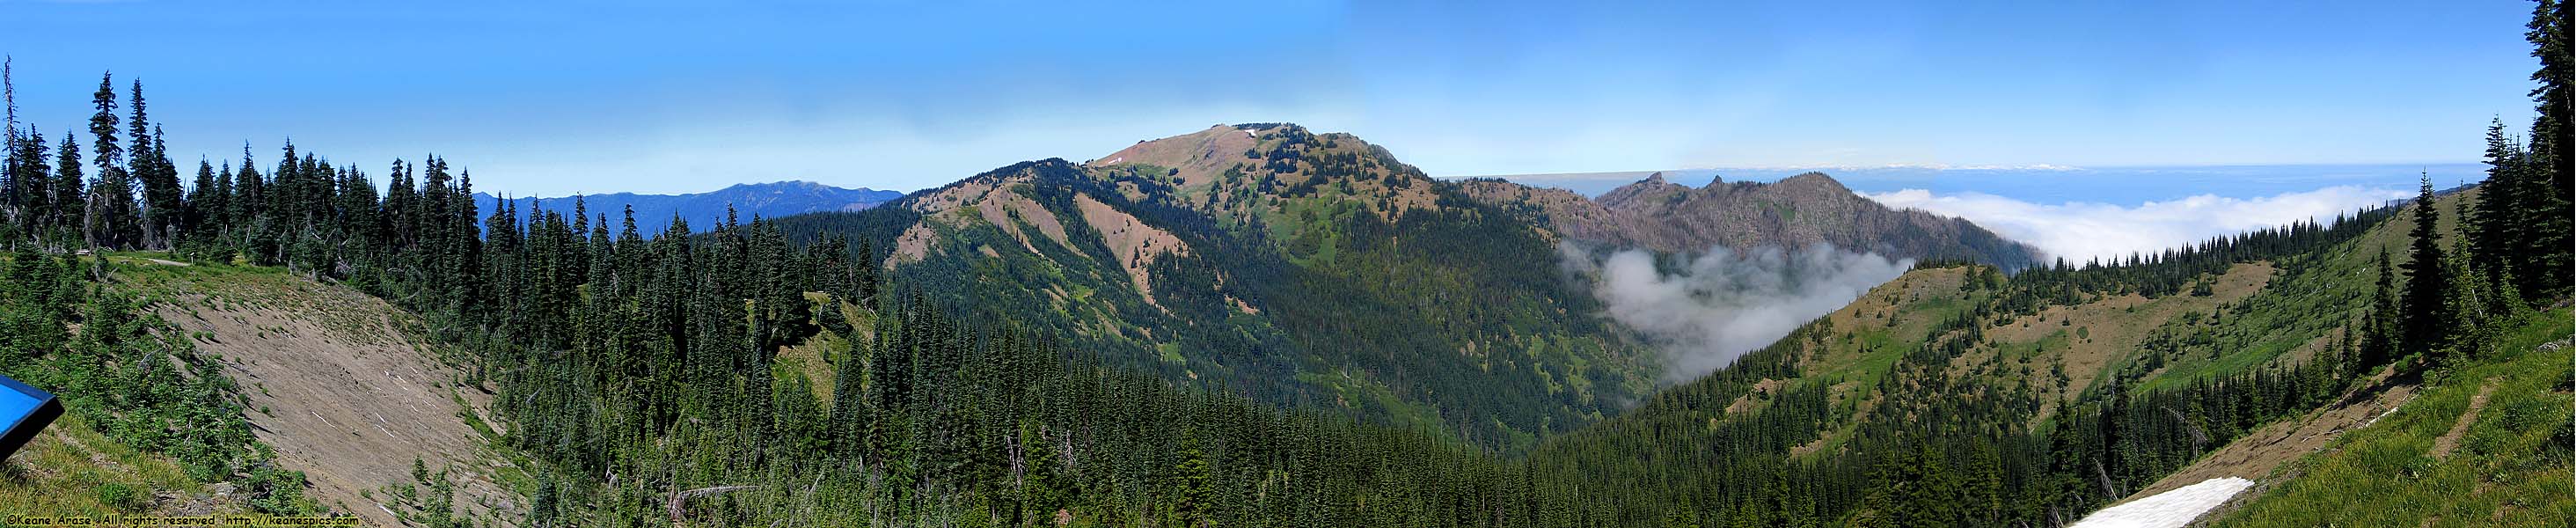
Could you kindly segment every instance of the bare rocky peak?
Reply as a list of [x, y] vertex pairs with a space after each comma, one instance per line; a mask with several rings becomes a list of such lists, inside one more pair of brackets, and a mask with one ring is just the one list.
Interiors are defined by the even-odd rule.
[[1605, 205], [1628, 203], [1662, 198], [1678, 193], [1690, 192], [1691, 187], [1670, 183], [1663, 178], [1663, 173], [1657, 171], [1645, 179], [1620, 187], [1602, 195], [1597, 201]]
[[1139, 142], [1078, 166], [1052, 159], [971, 178], [913, 200], [912, 206], [927, 213], [981, 202], [1009, 181], [1037, 177], [1072, 177], [1119, 181], [1114, 188], [1137, 202], [1160, 202], [1205, 212], [1222, 224], [1253, 222], [1296, 201], [1352, 201], [1390, 221], [1410, 210], [1440, 208], [1439, 188], [1451, 189], [1481, 202], [1530, 212], [1561, 238], [1670, 252], [1700, 252], [1716, 246], [1744, 249], [1771, 247], [1794, 249], [1821, 244], [1906, 258], [1971, 259], [2017, 269], [2037, 261], [2036, 251], [1962, 220], [1911, 210], [1894, 210], [1858, 195], [1826, 174], [1809, 172], [1771, 183], [1714, 181], [1699, 188], [1670, 182], [1659, 172], [1591, 200], [1562, 190], [1532, 188], [1498, 180], [1435, 182], [1383, 149], [1345, 133], [1318, 134], [1293, 124], [1217, 125], [1187, 134]]
[[1698, 189], [1665, 181], [1660, 172], [1587, 201], [1569, 192], [1519, 192], [1508, 188], [1520, 186], [1498, 181], [1469, 185], [1470, 195], [1490, 203], [1515, 204], [1540, 210], [1547, 216], [1551, 228], [1565, 238], [1667, 252], [1700, 252], [1715, 246], [1743, 249], [1766, 247], [1799, 248], [1819, 244], [1880, 253], [1899, 258], [1964, 258], [2016, 268], [2036, 262], [2036, 250], [1996, 235], [1965, 220], [1913, 210], [1894, 210], [1858, 195], [1825, 173], [1809, 172], [1771, 183], [1714, 181]]

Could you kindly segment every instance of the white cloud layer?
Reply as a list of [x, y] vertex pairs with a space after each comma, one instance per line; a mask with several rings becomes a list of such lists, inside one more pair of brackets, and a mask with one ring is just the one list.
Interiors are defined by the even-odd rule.
[[1703, 255], [1683, 255], [1673, 270], [1658, 269], [1654, 254], [1641, 250], [1625, 250], [1598, 256], [1572, 243], [1561, 243], [1561, 259], [1569, 271], [1593, 281], [1593, 294], [1604, 303], [1608, 316], [1643, 335], [1666, 355], [1666, 382], [1686, 381], [1725, 366], [1740, 356], [1778, 340], [1806, 322], [1832, 312], [1913, 267], [1912, 259], [1891, 260], [1877, 254], [1842, 251], [1820, 243], [1797, 252], [1768, 247], [1739, 253], [1720, 246]]
[[1861, 194], [1891, 207], [1919, 209], [1939, 214], [1961, 217], [2009, 238], [2031, 244], [2050, 254], [2078, 264], [2098, 257], [2106, 261], [2135, 253], [2148, 253], [2195, 243], [2214, 237], [2288, 224], [2301, 220], [2330, 221], [2337, 215], [2411, 195], [2405, 191], [2338, 186], [2257, 198], [2231, 198], [2205, 194], [2169, 201], [2151, 201], [2132, 207], [2098, 202], [2071, 202], [2055, 205], [2033, 203], [1975, 192], [1939, 195], [1920, 189]]

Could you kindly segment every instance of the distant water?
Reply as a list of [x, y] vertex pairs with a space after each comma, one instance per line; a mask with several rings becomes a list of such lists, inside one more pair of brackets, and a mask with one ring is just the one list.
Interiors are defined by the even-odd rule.
[[[1699, 187], [1718, 177], [1730, 182], [1768, 182], [1807, 172], [1824, 172], [1858, 192], [1879, 193], [1910, 189], [1924, 189], [1940, 195], [1973, 192], [2044, 204], [2086, 202], [2134, 205], [2150, 201], [2164, 201], [2205, 194], [2237, 198], [2263, 197], [2337, 186], [2410, 190], [2416, 187], [2419, 172], [2431, 175], [2436, 187], [2446, 189], [2485, 178], [2483, 165], [2474, 163], [2441, 164], [2180, 166], [2160, 167], [2060, 168], [1930, 168], [1914, 167], [1791, 169], [1684, 169], [1663, 171], [1668, 182]], [[1492, 176], [1528, 185], [1563, 188], [1594, 197], [1643, 178], [1655, 171]]]

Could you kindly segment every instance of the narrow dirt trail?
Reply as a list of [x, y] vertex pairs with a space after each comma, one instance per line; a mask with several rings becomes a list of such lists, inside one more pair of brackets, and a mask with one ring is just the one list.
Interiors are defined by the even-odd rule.
[[2496, 387], [2495, 380], [2490, 379], [2485, 381], [2478, 392], [2471, 399], [2467, 408], [2460, 416], [2451, 429], [2437, 438], [2429, 453], [2433, 459], [2444, 459], [2457, 448], [2461, 439], [2476, 421]]
[[[2279, 421], [2253, 431], [2125, 498], [2124, 503], [2212, 479], [2232, 477], [2264, 482], [2281, 466], [2324, 447], [2341, 433], [2360, 428], [2411, 401], [2417, 388], [2410, 385], [2398, 385], [2375, 394], [2357, 395], [2355, 399], [2330, 405], [2296, 419]], [[2260, 495], [2260, 486], [2247, 496]]]

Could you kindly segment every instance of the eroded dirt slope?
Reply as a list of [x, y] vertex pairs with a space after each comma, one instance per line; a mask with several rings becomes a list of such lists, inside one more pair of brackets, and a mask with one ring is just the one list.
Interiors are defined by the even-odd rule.
[[447, 467], [456, 485], [455, 510], [486, 526], [509, 525], [524, 517], [522, 501], [493, 478], [511, 467], [489, 451], [485, 437], [468, 419], [483, 423], [490, 397], [485, 391], [460, 384], [462, 373], [435, 360], [434, 347], [414, 336], [418, 319], [366, 294], [272, 271], [199, 267], [176, 273], [149, 273], [138, 280], [157, 292], [159, 315], [196, 335], [201, 350], [216, 355], [248, 395], [251, 410], [246, 413], [260, 439], [276, 447], [280, 465], [306, 473], [318, 503], [362, 518], [369, 526], [398, 526], [395, 511], [408, 511], [386, 486], [410, 482], [413, 462], [418, 459], [434, 472]]

